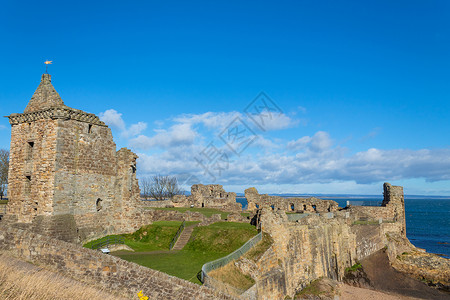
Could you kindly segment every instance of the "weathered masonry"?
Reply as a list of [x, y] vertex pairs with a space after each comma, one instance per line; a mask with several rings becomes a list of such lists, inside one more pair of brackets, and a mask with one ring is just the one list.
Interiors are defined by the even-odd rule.
[[324, 200], [313, 197], [307, 198], [291, 197], [293, 198], [285, 198], [278, 196], [272, 196], [265, 194], [259, 194], [256, 188], [252, 187], [245, 190], [245, 196], [248, 202], [248, 211], [254, 211], [265, 206], [270, 207], [274, 210], [282, 210], [288, 212], [333, 212], [338, 210], [338, 203], [334, 201], [330, 200]]
[[9, 173], [9, 198], [6, 221], [28, 224], [32, 230], [68, 241], [78, 242], [111, 233], [128, 231], [142, 225], [142, 216], [136, 210], [140, 192], [136, 175], [136, 154], [124, 148], [117, 151], [110, 129], [95, 115], [66, 106], [52, 84], [50, 74], [43, 74], [39, 85], [23, 113], [8, 115], [11, 126], [10, 164]]

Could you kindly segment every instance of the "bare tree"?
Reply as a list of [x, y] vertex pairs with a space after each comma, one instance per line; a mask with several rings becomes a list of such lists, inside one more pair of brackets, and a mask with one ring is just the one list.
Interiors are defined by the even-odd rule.
[[178, 195], [183, 193], [182, 189], [179, 187], [177, 179], [174, 175], [173, 177], [169, 177], [167, 178], [166, 187], [166, 194], [167, 198], [171, 199], [173, 196]]
[[0, 199], [2, 200], [7, 188], [8, 180], [9, 160], [9, 151], [4, 149], [0, 149]]
[[152, 177], [150, 189], [150, 194], [154, 199], [159, 200], [169, 199], [176, 195], [181, 194], [184, 192], [179, 188], [177, 179], [173, 176], [168, 176], [156, 175]]
[[139, 183], [141, 191], [141, 194], [144, 199], [147, 200], [149, 199], [151, 195], [150, 190], [152, 183], [151, 179], [147, 177], [142, 177], [141, 179], [140, 177]]

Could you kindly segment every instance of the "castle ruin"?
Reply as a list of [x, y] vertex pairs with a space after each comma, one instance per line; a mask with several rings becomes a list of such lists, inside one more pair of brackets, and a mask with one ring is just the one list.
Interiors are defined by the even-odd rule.
[[51, 75], [43, 74], [39, 85], [23, 113], [16, 113], [8, 116], [11, 127], [11, 136], [9, 178], [9, 200], [5, 220], [27, 224], [35, 231], [72, 242], [78, 242], [112, 233], [120, 233], [138, 228], [141, 224], [142, 215], [136, 210], [140, 195], [140, 191], [136, 174], [136, 163], [137, 155], [124, 147], [117, 152], [110, 128], [95, 115], [66, 106], [51, 82]]

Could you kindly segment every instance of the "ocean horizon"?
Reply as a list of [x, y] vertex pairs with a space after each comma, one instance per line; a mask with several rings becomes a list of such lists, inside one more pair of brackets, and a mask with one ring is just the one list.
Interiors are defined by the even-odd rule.
[[[405, 205], [406, 231], [407, 237], [414, 246], [425, 249], [428, 253], [435, 253], [450, 260], [450, 196], [432, 196], [412, 195], [410, 196], [405, 196]], [[359, 199], [366, 201], [375, 201], [380, 202], [383, 200], [382, 196], [368, 195], [326, 195], [284, 194], [278, 196], [289, 197], [308, 197], [313, 196], [324, 199], [336, 201], [340, 207], [345, 207], [347, 202]], [[237, 196], [236, 201], [242, 204], [244, 210], [247, 206], [247, 201], [245, 197], [241, 196]]]

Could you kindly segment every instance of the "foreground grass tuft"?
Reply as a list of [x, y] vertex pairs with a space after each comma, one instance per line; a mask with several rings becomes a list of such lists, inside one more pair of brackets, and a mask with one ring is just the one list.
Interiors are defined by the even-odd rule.
[[362, 265], [359, 263], [355, 263], [357, 264], [352, 265], [354, 266], [348, 267], [345, 269], [345, 273], [346, 273], [358, 270], [358, 269], [362, 269]]

